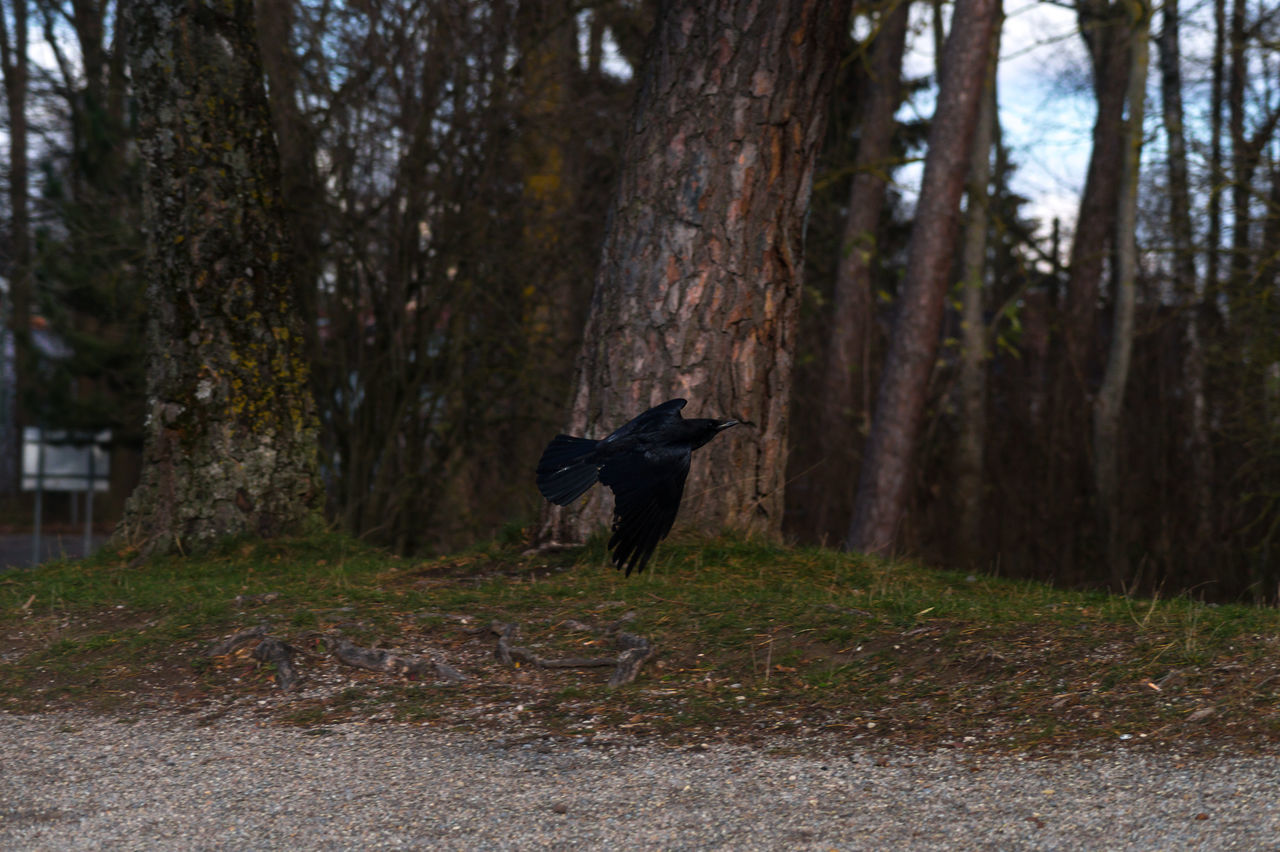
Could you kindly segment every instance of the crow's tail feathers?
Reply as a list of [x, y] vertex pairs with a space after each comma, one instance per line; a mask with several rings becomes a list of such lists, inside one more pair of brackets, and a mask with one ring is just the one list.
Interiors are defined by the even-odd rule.
[[597, 446], [598, 441], [558, 434], [546, 447], [537, 468], [537, 485], [543, 496], [551, 502], [564, 506], [570, 504], [584, 493], [598, 480], [598, 465], [585, 459]]

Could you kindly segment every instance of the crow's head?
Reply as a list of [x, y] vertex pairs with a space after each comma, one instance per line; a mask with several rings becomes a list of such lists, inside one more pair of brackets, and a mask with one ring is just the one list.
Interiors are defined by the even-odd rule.
[[689, 419], [685, 421], [691, 429], [692, 435], [692, 449], [697, 449], [711, 441], [717, 434], [734, 426], [739, 425], [740, 421], [733, 419], [722, 420], [710, 419]]

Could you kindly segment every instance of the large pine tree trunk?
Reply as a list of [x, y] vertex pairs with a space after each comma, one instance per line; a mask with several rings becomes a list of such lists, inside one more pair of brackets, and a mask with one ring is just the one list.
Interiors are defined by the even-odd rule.
[[[850, 3], [846, 0], [790, 0], [769, 5], [737, 0], [673, 0], [663, 6], [650, 43], [577, 369], [567, 432], [599, 438], [649, 406], [677, 396], [689, 398], [688, 416], [738, 417], [755, 423], [700, 450], [686, 487], [683, 519], [711, 529], [726, 525], [777, 534], [782, 519], [788, 399], [803, 256], [804, 217]], [[542, 538], [578, 542], [606, 519], [609, 500], [596, 488], [585, 503], [547, 513]]]
[[139, 143], [146, 166], [144, 217], [149, 236], [147, 271], [151, 318], [148, 372], [148, 417], [143, 474], [116, 535], [117, 542], [141, 547], [144, 553], [197, 549], [228, 535], [270, 536], [289, 531], [305, 517], [319, 495], [315, 469], [315, 416], [296, 313], [290, 253], [281, 209], [279, 167], [256, 46], [252, 3], [219, 4], [204, 0], [141, 0], [133, 5], [130, 55], [140, 114]]
[[847, 542], [849, 549], [882, 553], [891, 550], [905, 509], [911, 481], [912, 460], [925, 406], [928, 381], [937, 353], [945, 296], [949, 281], [959, 221], [959, 202], [964, 186], [993, 35], [1000, 8], [1000, 0], [958, 0], [945, 52], [938, 102], [929, 136], [928, 152], [893, 333], [882, 378]]

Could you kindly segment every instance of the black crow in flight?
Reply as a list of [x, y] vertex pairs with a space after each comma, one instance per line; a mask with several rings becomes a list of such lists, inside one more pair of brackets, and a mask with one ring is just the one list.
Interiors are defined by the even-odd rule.
[[683, 419], [679, 412], [686, 404], [686, 399], [673, 399], [646, 411], [599, 441], [560, 434], [547, 445], [537, 468], [537, 484], [544, 498], [564, 507], [583, 495], [597, 480], [612, 489], [615, 496], [612, 536], [608, 544], [614, 564], [628, 575], [633, 571], [642, 571], [659, 541], [668, 535], [677, 514], [689, 469], [691, 452], [708, 443], [718, 433], [738, 424], [739, 420]]

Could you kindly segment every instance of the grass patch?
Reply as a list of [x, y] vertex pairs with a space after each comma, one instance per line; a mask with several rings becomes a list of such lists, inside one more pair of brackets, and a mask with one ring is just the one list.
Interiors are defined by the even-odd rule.
[[[576, 552], [524, 556], [514, 535], [455, 555], [431, 560], [399, 560], [335, 534], [296, 540], [231, 544], [206, 557], [162, 559], [137, 568], [115, 555], [0, 574], [0, 709], [26, 712], [73, 706], [112, 712], [160, 706], [213, 716], [229, 711], [261, 713], [290, 724], [317, 725], [353, 718], [483, 727], [591, 738], [628, 734], [690, 744], [718, 738], [827, 737], [845, 741], [1004, 747], [1071, 746], [1116, 742], [1234, 742], [1237, 748], [1273, 744], [1280, 736], [1280, 616], [1275, 609], [1210, 605], [1188, 598], [1139, 600], [869, 559], [822, 549], [787, 548], [745, 539], [679, 540], [662, 547], [646, 573], [627, 579], [607, 567], [601, 538]], [[626, 617], [626, 630], [648, 637], [659, 649], [633, 685], [609, 691], [607, 669], [553, 670], [500, 666], [494, 659], [490, 622], [518, 622], [520, 643], [546, 659], [612, 654], [611, 642], [572, 623], [605, 624]], [[337, 632], [360, 645], [436, 655], [468, 676], [460, 685], [416, 681], [344, 667], [323, 652], [322, 637]], [[243, 652], [213, 659], [202, 653], [216, 641], [256, 624], [297, 648], [302, 687], [287, 695], [274, 688], [273, 671]]]

